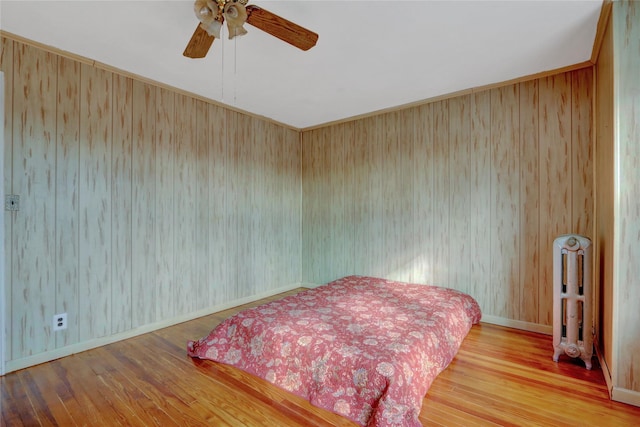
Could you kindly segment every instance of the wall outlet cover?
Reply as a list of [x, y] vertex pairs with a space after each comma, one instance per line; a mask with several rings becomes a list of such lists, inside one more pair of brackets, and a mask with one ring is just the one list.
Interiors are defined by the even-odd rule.
[[57, 314], [53, 316], [53, 332], [62, 330], [67, 329], [67, 313], [60, 313], [62, 314]]

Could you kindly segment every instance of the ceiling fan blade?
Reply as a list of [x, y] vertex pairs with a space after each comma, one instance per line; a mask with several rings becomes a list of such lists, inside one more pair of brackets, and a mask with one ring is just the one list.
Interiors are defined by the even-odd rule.
[[213, 42], [215, 38], [207, 33], [208, 32], [198, 25], [191, 38], [183, 53], [184, 57], [195, 58], [201, 58], [205, 57]]
[[305, 51], [316, 45], [319, 35], [294, 23], [278, 16], [262, 8], [252, 5], [247, 5], [246, 9], [248, 16], [246, 22], [286, 42]]

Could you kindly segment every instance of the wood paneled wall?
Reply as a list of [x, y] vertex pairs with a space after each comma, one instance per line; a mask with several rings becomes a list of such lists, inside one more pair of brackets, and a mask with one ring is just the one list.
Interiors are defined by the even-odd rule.
[[640, 116], [640, 3], [633, 1], [614, 2], [613, 10], [614, 82], [614, 147], [617, 182], [615, 189], [614, 210], [615, 253], [613, 316], [614, 329], [613, 358], [614, 397], [618, 395], [621, 399], [640, 406], [640, 310], [638, 306], [640, 302]]
[[[6, 214], [7, 354], [9, 361], [138, 328], [301, 282], [301, 154], [299, 132], [158, 87], [3, 38], [0, 65], [5, 75], [5, 193], [20, 195], [20, 211]], [[52, 333], [53, 314], [68, 312], [68, 330]]]
[[[12, 73], [7, 73], [2, 65], [13, 61], [13, 49], [6, 49], [7, 42], [0, 36], [0, 70], [3, 73], [4, 85], [3, 91], [4, 99], [0, 101], [3, 102], [3, 136], [2, 140], [3, 144], [3, 174], [2, 178], [3, 194], [7, 194], [7, 191], [11, 188], [12, 174], [11, 154], [12, 149], [9, 143], [12, 134], [10, 130], [13, 114], [12, 108], [13, 102], [13, 91], [8, 89], [12, 86]], [[3, 308], [0, 308], [0, 315], [4, 316], [0, 323], [0, 327], [4, 328], [0, 333], [1, 338], [3, 342], [1, 346], [3, 352], [0, 358], [0, 363], [4, 363], [0, 370], [3, 373], [7, 372], [5, 363], [9, 356], [10, 326], [8, 319], [8, 315], [10, 308], [10, 303], [8, 287], [9, 281], [11, 277], [11, 266], [9, 262], [9, 238], [11, 230], [11, 222], [9, 219], [9, 212], [4, 212], [3, 219], [3, 250], [0, 250], [5, 261], [3, 264], [4, 270], [0, 272], [3, 276], [5, 290], [0, 285], [0, 292], [5, 292], [0, 297]]]
[[615, 236], [614, 231], [615, 172], [614, 149], [614, 98], [613, 89], [614, 85], [613, 62], [613, 32], [612, 17], [610, 16], [595, 68], [596, 78], [596, 97], [595, 108], [596, 130], [595, 186], [596, 204], [596, 234], [594, 259], [595, 265], [595, 277], [599, 286], [597, 298], [598, 309], [597, 324], [597, 344], [599, 348], [599, 354], [604, 358], [603, 369], [611, 389], [610, 371], [612, 367], [613, 355], [613, 302], [614, 288], [613, 277]]
[[599, 299], [598, 342], [605, 377], [613, 399], [640, 406], [640, 335], [638, 331], [640, 316], [638, 305], [640, 298], [640, 201], [640, 114], [640, 4], [630, 1], [614, 1], [596, 64], [596, 164], [596, 211], [597, 215], [596, 276], [600, 285]]
[[546, 326], [552, 324], [552, 242], [559, 234], [578, 233], [592, 237], [594, 209], [593, 178], [592, 105], [593, 69], [585, 69], [489, 90], [341, 124], [303, 132], [303, 277], [307, 282], [323, 283], [346, 274], [364, 274], [451, 287], [470, 293], [479, 300], [485, 315]]

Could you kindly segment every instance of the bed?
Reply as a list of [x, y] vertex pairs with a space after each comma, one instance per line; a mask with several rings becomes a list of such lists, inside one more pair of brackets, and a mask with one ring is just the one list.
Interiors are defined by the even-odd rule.
[[200, 340], [188, 342], [187, 349], [190, 356], [228, 364], [257, 376], [306, 399], [314, 405], [339, 414], [363, 426], [422, 426], [418, 418], [424, 397], [434, 378], [451, 362], [472, 325], [480, 322], [481, 310], [476, 301], [469, 295], [452, 289], [407, 283], [363, 276], [348, 276], [322, 286], [253, 308], [244, 310], [225, 320]]

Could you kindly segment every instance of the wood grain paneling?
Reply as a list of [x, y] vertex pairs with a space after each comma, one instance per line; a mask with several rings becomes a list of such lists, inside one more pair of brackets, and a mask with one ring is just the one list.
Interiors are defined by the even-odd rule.
[[274, 147], [264, 142], [269, 138], [269, 127], [264, 121], [257, 119], [252, 119], [253, 143], [251, 150], [254, 165], [251, 172], [252, 182], [252, 220], [253, 231], [252, 236], [252, 246], [254, 262], [256, 267], [253, 271], [253, 276], [250, 280], [253, 284], [261, 277], [266, 287], [271, 288], [273, 278], [272, 261], [272, 248], [277, 242], [273, 235], [272, 219], [274, 215], [274, 206], [278, 201], [277, 174], [264, 174], [268, 170], [275, 170], [274, 161]]
[[316, 254], [316, 257], [302, 257], [302, 267], [308, 281], [322, 283], [325, 278], [322, 274], [326, 252], [323, 248], [325, 236], [318, 234], [323, 231], [328, 232], [328, 227], [320, 223], [324, 216], [323, 212], [325, 200], [319, 191], [328, 187], [320, 182], [322, 175], [322, 169], [326, 162], [324, 156], [328, 151], [324, 150], [320, 142], [324, 129], [318, 129], [305, 134], [302, 141], [303, 147], [302, 180], [303, 190], [302, 194], [303, 200], [303, 216], [304, 220], [302, 232], [303, 250], [308, 253]]
[[207, 260], [210, 270], [210, 276], [207, 284], [209, 295], [209, 305], [214, 306], [223, 302], [228, 294], [227, 289], [230, 280], [228, 271], [229, 259], [228, 246], [234, 244], [227, 239], [228, 217], [233, 215], [227, 208], [227, 142], [225, 133], [226, 125], [226, 115], [225, 110], [218, 106], [208, 105], [208, 132], [209, 138], [208, 142], [209, 148], [209, 206], [208, 210], [209, 224], [208, 243], [210, 252]]
[[132, 212], [131, 208], [132, 200], [132, 156], [133, 134], [133, 81], [129, 78], [113, 75], [113, 122], [111, 179], [112, 185], [111, 195], [112, 211], [111, 215], [112, 225], [112, 254], [113, 260], [111, 264], [112, 283], [111, 290], [111, 334], [126, 331], [132, 329]]
[[[385, 205], [389, 204], [389, 200], [379, 196], [383, 190], [382, 184], [386, 178], [383, 173], [386, 160], [383, 153], [384, 133], [384, 116], [374, 116], [368, 120], [367, 125], [370, 131], [367, 135], [367, 140], [368, 176], [366, 177], [367, 193], [369, 197], [366, 203], [369, 222], [368, 236], [369, 240], [369, 271], [376, 276], [385, 276], [389, 270], [385, 261], [385, 254], [384, 215]], [[378, 244], [370, 244], [374, 241]]]
[[[330, 218], [329, 225], [331, 231], [327, 241], [330, 254], [334, 254], [329, 261], [332, 265], [329, 267], [335, 276], [342, 276], [347, 275], [349, 261], [353, 257], [346, 251], [350, 248], [347, 242], [353, 240], [350, 234], [351, 229], [347, 227], [348, 219], [346, 205], [347, 190], [350, 184], [349, 180], [350, 176], [347, 172], [347, 149], [343, 125], [336, 125], [328, 128], [321, 143], [320, 149], [326, 151], [327, 155], [324, 159], [327, 163], [319, 173], [327, 174], [326, 186], [322, 187], [329, 190], [325, 195], [330, 198], [330, 202], [327, 206]], [[328, 151], [323, 145], [330, 145]]]
[[[354, 140], [348, 145], [353, 151], [354, 164], [353, 181], [353, 192], [350, 196], [353, 204], [353, 233], [355, 250], [353, 254], [354, 258], [353, 264], [354, 272], [369, 271], [370, 249], [369, 229], [371, 222], [369, 218], [369, 201], [370, 195], [368, 183], [368, 177], [371, 169], [367, 143], [368, 134], [370, 131], [367, 125], [370, 119], [363, 119], [355, 122], [354, 127]], [[305, 136], [306, 131], [303, 135], [303, 183], [305, 183], [306, 173], [305, 167], [309, 162]], [[303, 234], [311, 235], [322, 231], [310, 228], [306, 221], [306, 210], [303, 215]], [[308, 200], [303, 194], [303, 202], [305, 206], [311, 203], [322, 204], [322, 200]], [[302, 259], [303, 263], [313, 252], [307, 252], [305, 245]], [[303, 268], [303, 277], [308, 276]]]
[[[2, 70], [8, 70], [9, 101], [6, 117], [13, 132], [5, 146], [6, 172], [3, 185], [21, 196], [21, 211], [7, 216], [8, 255], [6, 272], [10, 318], [7, 327], [9, 361], [42, 360], [38, 355], [73, 345], [82, 346], [96, 339], [132, 333], [242, 298], [301, 282], [301, 149], [299, 133], [264, 120], [224, 109], [176, 92], [48, 53], [2, 38]], [[68, 330], [51, 334], [52, 316], [59, 312], [68, 312]]]
[[449, 167], [448, 172], [451, 197], [449, 211], [449, 233], [450, 241], [455, 243], [449, 247], [449, 259], [454, 261], [449, 264], [450, 272], [448, 286], [464, 292], [469, 292], [471, 249], [470, 244], [473, 231], [471, 228], [472, 222], [468, 220], [471, 208], [470, 199], [470, 182], [472, 170], [471, 165], [470, 136], [470, 119], [469, 110], [471, 106], [469, 96], [456, 97], [449, 101]]
[[433, 221], [433, 256], [432, 260], [433, 276], [433, 285], [444, 286], [449, 285], [450, 270], [454, 264], [449, 262], [449, 254], [451, 243], [449, 237], [450, 201], [451, 194], [450, 187], [449, 140], [449, 116], [448, 99], [434, 103], [433, 112], [433, 142], [434, 146], [433, 153], [433, 191], [432, 195], [434, 216]]
[[174, 150], [172, 154], [174, 161], [173, 191], [174, 197], [173, 204], [175, 231], [174, 262], [175, 266], [171, 298], [175, 301], [174, 314], [194, 312], [198, 307], [197, 300], [184, 295], [194, 295], [198, 293], [194, 248], [196, 248], [197, 190], [196, 180], [198, 155], [196, 134], [197, 128], [196, 102], [193, 98], [182, 95], [175, 95], [175, 117], [172, 123], [174, 127]]
[[199, 310], [208, 307], [213, 299], [211, 294], [216, 285], [209, 280], [212, 275], [211, 270], [214, 266], [209, 261], [211, 256], [210, 247], [210, 228], [216, 224], [210, 222], [210, 216], [212, 212], [212, 204], [210, 200], [211, 176], [211, 166], [210, 151], [212, 147], [209, 122], [209, 105], [202, 101], [196, 101], [195, 126], [192, 131], [196, 147], [195, 148], [195, 216], [194, 245], [196, 255], [194, 259], [194, 291], [199, 295], [199, 299], [194, 302], [194, 308]]
[[113, 257], [112, 246], [112, 211], [113, 205], [111, 197], [113, 185], [111, 180], [112, 162], [112, 90], [112, 74], [83, 64], [81, 68], [80, 127], [79, 192], [80, 196], [79, 211], [80, 226], [79, 239], [79, 306], [78, 310], [79, 322], [79, 340], [84, 341], [109, 335], [111, 331], [112, 289], [111, 283], [112, 277], [111, 266]]
[[523, 242], [519, 239], [520, 190], [519, 139], [518, 125], [519, 121], [519, 96], [518, 85], [512, 85], [491, 90], [491, 205], [491, 266], [492, 302], [490, 306], [493, 314], [502, 318], [518, 319], [520, 300], [519, 263], [518, 256], [520, 246]]
[[471, 95], [470, 104], [470, 137], [472, 145], [470, 149], [471, 161], [470, 216], [470, 226], [472, 231], [469, 236], [470, 252], [470, 276], [468, 286], [468, 292], [474, 295], [483, 309], [488, 307], [490, 295], [491, 281], [491, 226], [492, 222], [491, 213], [491, 170], [492, 165], [491, 150], [491, 91], [486, 91]]
[[[596, 303], [599, 313], [597, 326], [599, 353], [606, 363], [605, 377], [613, 399], [640, 406], [640, 359], [636, 356], [640, 350], [637, 328], [640, 319], [636, 304], [640, 297], [638, 282], [638, 237], [640, 233], [640, 210], [638, 202], [638, 191], [640, 156], [638, 145], [640, 138], [638, 115], [640, 108], [640, 81], [638, 77], [640, 41], [640, 8], [636, 2], [620, 1], [611, 4], [612, 12], [608, 19], [602, 35], [602, 44], [593, 76], [583, 75], [582, 79], [595, 79], [595, 125], [596, 143], [594, 160], [595, 168], [595, 203], [596, 207], [595, 228], [595, 280], [599, 286]], [[583, 114], [574, 110], [574, 115]]]
[[[240, 250], [240, 246], [238, 230], [238, 224], [243, 220], [246, 213], [242, 211], [238, 201], [239, 185], [239, 163], [240, 159], [238, 139], [238, 113], [233, 111], [225, 110], [225, 116], [224, 121], [226, 125], [225, 137], [226, 141], [225, 178], [226, 185], [225, 202], [226, 209], [225, 218], [225, 235], [224, 239], [226, 243], [225, 247], [227, 264], [227, 275], [228, 281], [224, 289], [224, 293], [234, 298], [239, 298], [239, 288], [238, 267]], [[250, 268], [250, 262], [245, 258], [242, 262], [246, 263], [246, 268]]]
[[562, 74], [541, 79], [539, 86], [540, 116], [539, 133], [540, 160], [539, 158], [541, 195], [540, 200], [540, 252], [541, 262], [538, 316], [540, 324], [552, 324], [552, 306], [553, 272], [552, 261], [554, 239], [559, 235], [573, 232], [571, 221], [572, 216], [571, 191], [571, 126], [571, 74]]
[[77, 312], [79, 305], [79, 230], [79, 205], [80, 199], [79, 188], [80, 172], [79, 168], [80, 150], [80, 63], [59, 57], [58, 63], [57, 94], [56, 187], [56, 313], [71, 313], [68, 317], [68, 328], [55, 334], [56, 347], [62, 347], [79, 341]]
[[[13, 80], [13, 59], [14, 43], [0, 36], [0, 69], [3, 73], [4, 83], [4, 99], [0, 100], [4, 103], [3, 108], [4, 115], [3, 120], [4, 143], [3, 148], [3, 172], [2, 183], [4, 190], [4, 194], [12, 194], [13, 166], [13, 96], [14, 89]], [[13, 266], [12, 251], [6, 249], [12, 247], [11, 239], [14, 219], [17, 214], [5, 211], [3, 224], [5, 240], [4, 261], [4, 272], [0, 273], [4, 275], [4, 294], [0, 296], [4, 298], [5, 304], [4, 318], [1, 322], [4, 328], [4, 336], [6, 340], [1, 346], [5, 356], [2, 360], [7, 360], [12, 353], [11, 327], [12, 323], [12, 270]]]
[[265, 147], [260, 145], [262, 135], [257, 135], [264, 131], [261, 120], [243, 115], [240, 127], [248, 131], [247, 135], [242, 139], [247, 143], [245, 148], [244, 157], [249, 162], [243, 162], [243, 167], [247, 168], [247, 191], [246, 195], [247, 221], [245, 230], [246, 236], [244, 240], [247, 245], [246, 252], [251, 258], [253, 265], [251, 269], [245, 270], [244, 288], [246, 293], [244, 297], [255, 293], [256, 280], [261, 280], [267, 284], [269, 279], [265, 277], [265, 254], [264, 249], [267, 237], [259, 231], [265, 224], [263, 217], [267, 208], [262, 192], [267, 189], [270, 177], [260, 175], [268, 160], [260, 154], [266, 154]]
[[640, 4], [633, 1], [615, 2], [613, 10], [615, 75], [614, 96], [616, 100], [615, 117], [616, 162], [619, 168], [616, 172], [619, 180], [616, 195], [618, 199], [616, 209], [616, 245], [617, 267], [614, 287], [614, 323], [616, 340], [614, 344], [614, 382], [616, 386], [634, 393], [636, 405], [640, 404], [640, 345], [638, 326], [640, 322], [640, 313], [638, 306], [640, 295], [640, 205], [640, 122], [640, 55]]
[[596, 76], [595, 111], [596, 128], [595, 185], [596, 225], [594, 253], [595, 273], [594, 278], [599, 285], [595, 307], [599, 312], [596, 322], [597, 340], [602, 356], [611, 370], [613, 359], [613, 301], [614, 285], [613, 281], [614, 251], [614, 205], [615, 195], [614, 124], [614, 102], [613, 33], [612, 18], [610, 14], [608, 25], [604, 35], [595, 71]]
[[[284, 157], [285, 173], [285, 181], [283, 206], [285, 215], [282, 232], [285, 240], [285, 250], [282, 254], [282, 264], [286, 267], [284, 271], [286, 283], [299, 283], [303, 281], [301, 256], [302, 252], [302, 232], [303, 228], [302, 211], [302, 151], [301, 138], [299, 132], [283, 128], [278, 129], [284, 135], [282, 140]], [[300, 254], [300, 258], [293, 255]]]
[[[341, 125], [342, 129], [342, 149], [340, 154], [343, 158], [343, 164], [344, 170], [342, 188], [343, 192], [341, 196], [345, 202], [344, 207], [344, 237], [342, 240], [345, 259], [344, 261], [345, 275], [355, 273], [355, 253], [360, 249], [356, 246], [355, 233], [355, 223], [354, 212], [355, 208], [354, 204], [347, 202], [352, 199], [355, 184], [356, 170], [361, 159], [355, 158], [355, 152], [352, 148], [352, 144], [355, 136], [355, 127], [353, 122], [349, 122]], [[334, 179], [339, 179], [339, 177], [334, 177]]]
[[366, 202], [368, 222], [368, 233], [365, 240], [359, 242], [359, 246], [368, 246], [368, 257], [366, 261], [369, 265], [369, 271], [376, 276], [385, 276], [388, 272], [387, 264], [385, 259], [384, 220], [384, 207], [391, 202], [380, 195], [385, 178], [383, 174], [385, 159], [383, 155], [384, 121], [383, 116], [374, 116], [365, 121], [369, 131], [366, 136], [366, 155], [367, 161], [366, 192], [369, 196]]
[[283, 183], [281, 173], [281, 158], [285, 154], [281, 151], [283, 144], [268, 144], [270, 140], [280, 140], [276, 127], [272, 124], [262, 120], [257, 120], [258, 125], [255, 129], [257, 133], [256, 140], [258, 145], [262, 146], [262, 150], [257, 151], [263, 153], [265, 159], [261, 177], [266, 177], [264, 191], [258, 190], [263, 207], [261, 218], [263, 225], [260, 232], [263, 251], [264, 275], [266, 279], [265, 286], [268, 290], [278, 288], [280, 278], [278, 273], [281, 269], [280, 262], [282, 250], [283, 235], [279, 229], [284, 219], [282, 215]]
[[165, 89], [155, 88], [156, 93], [155, 98], [155, 149], [156, 177], [155, 190], [155, 218], [156, 246], [155, 250], [156, 258], [156, 270], [155, 320], [171, 317], [175, 315], [175, 279], [176, 224], [175, 159], [176, 150], [175, 145], [175, 129], [173, 125], [175, 118], [175, 99], [177, 95]]
[[55, 307], [55, 221], [56, 95], [57, 56], [24, 45], [16, 44], [13, 54], [14, 85], [12, 135], [12, 149], [13, 193], [20, 195], [20, 211], [14, 215], [12, 241], [6, 252], [13, 252], [11, 285], [12, 289], [11, 310], [11, 329], [9, 335], [11, 343], [11, 353], [7, 359], [19, 358], [43, 351], [53, 346], [55, 341], [51, 329]]
[[249, 205], [250, 209], [250, 228], [249, 233], [250, 251], [254, 266], [247, 278], [249, 296], [254, 293], [256, 280], [262, 280], [268, 288], [271, 278], [267, 273], [267, 265], [269, 257], [270, 235], [268, 213], [272, 208], [274, 193], [272, 186], [273, 174], [265, 175], [264, 171], [268, 169], [272, 160], [271, 148], [264, 144], [263, 139], [267, 130], [262, 120], [251, 118], [246, 125], [250, 132], [250, 144], [248, 148], [250, 183]]
[[435, 226], [433, 220], [437, 207], [434, 202], [433, 194], [435, 175], [434, 165], [433, 116], [434, 104], [425, 104], [414, 109], [414, 130], [415, 134], [414, 141], [414, 188], [415, 192], [413, 213], [414, 217], [414, 236], [416, 247], [416, 252], [414, 256], [413, 276], [412, 281], [419, 283], [425, 283], [430, 284], [434, 283], [434, 269], [433, 262], [435, 250], [433, 240]]
[[538, 80], [519, 84], [520, 98], [519, 106], [520, 122], [520, 144], [519, 148], [520, 158], [520, 226], [519, 264], [520, 268], [519, 283], [520, 294], [518, 320], [537, 324], [538, 318], [538, 310], [541, 291], [541, 282], [539, 278], [540, 264], [540, 235], [539, 231], [540, 215], [540, 172], [539, 157], [540, 153], [539, 144], [539, 107]]
[[592, 238], [594, 230], [593, 206], [594, 202], [593, 187], [594, 151], [592, 141], [593, 117], [592, 106], [589, 101], [593, 98], [593, 68], [588, 68], [571, 73], [571, 133], [571, 159], [572, 181], [571, 194], [572, 214], [571, 223], [573, 232]]
[[[275, 289], [279, 283], [279, 272], [285, 270], [282, 255], [285, 250], [284, 246], [286, 237], [283, 230], [286, 219], [285, 214], [285, 199], [284, 195], [286, 175], [285, 149], [288, 148], [284, 140], [284, 134], [281, 128], [271, 123], [265, 123], [261, 143], [268, 147], [268, 159], [266, 170], [276, 171], [270, 175], [268, 204], [264, 217], [266, 224], [264, 232], [266, 253], [265, 266], [265, 276], [269, 278], [265, 286], [269, 289]], [[270, 139], [279, 142], [272, 145], [267, 144]]]
[[[414, 259], [413, 220], [413, 170], [414, 166], [413, 157], [413, 115], [410, 110], [402, 110], [383, 115], [383, 124], [381, 174], [383, 209], [383, 232], [384, 246], [383, 259], [385, 263], [386, 276], [393, 279], [406, 281], [410, 280], [412, 270], [410, 267]], [[387, 203], [388, 200], [395, 200], [395, 203]]]
[[255, 161], [251, 151], [254, 144], [254, 135], [252, 127], [252, 118], [236, 113], [236, 136], [232, 149], [234, 154], [235, 170], [234, 180], [236, 184], [233, 195], [236, 204], [237, 220], [235, 225], [236, 237], [236, 252], [230, 260], [237, 281], [236, 293], [239, 298], [249, 295], [254, 284], [253, 269], [257, 267], [255, 263], [254, 250], [252, 243], [254, 227], [252, 215], [252, 198], [254, 189], [252, 172]]
[[132, 148], [132, 198], [131, 202], [132, 230], [132, 327], [138, 327], [156, 321], [157, 274], [156, 255], [158, 234], [156, 230], [156, 132], [155, 128], [156, 120], [156, 89], [152, 86], [141, 82], [133, 81], [133, 104], [132, 119], [134, 130], [134, 140]]
[[[592, 185], [589, 181], [589, 150], [593, 151], [591, 103], [592, 97], [590, 71], [577, 71], [556, 76], [506, 86], [352, 121], [352, 136], [345, 138], [340, 124], [303, 132], [303, 236], [303, 277], [309, 281], [322, 283], [340, 275], [348, 253], [325, 236], [341, 233], [341, 218], [348, 213], [353, 219], [353, 272], [453, 287], [470, 293], [477, 298], [486, 315], [533, 325], [551, 326], [552, 242], [558, 234], [572, 232], [593, 221]], [[581, 176], [577, 180], [587, 186], [575, 192], [571, 174], [573, 163]], [[353, 173], [341, 164], [339, 158], [354, 158]], [[573, 214], [573, 205], [581, 206], [579, 214]]]

